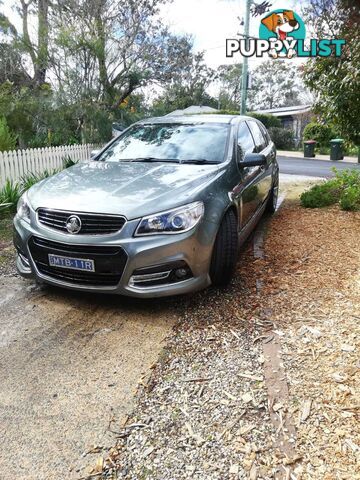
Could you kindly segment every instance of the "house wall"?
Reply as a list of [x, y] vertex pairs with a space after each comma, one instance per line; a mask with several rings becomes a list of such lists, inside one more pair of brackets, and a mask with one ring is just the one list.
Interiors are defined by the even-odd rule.
[[311, 120], [312, 115], [310, 111], [302, 114], [279, 117], [281, 121], [283, 128], [290, 129], [294, 131], [295, 143], [297, 147], [301, 144], [302, 140], [303, 131], [305, 127]]

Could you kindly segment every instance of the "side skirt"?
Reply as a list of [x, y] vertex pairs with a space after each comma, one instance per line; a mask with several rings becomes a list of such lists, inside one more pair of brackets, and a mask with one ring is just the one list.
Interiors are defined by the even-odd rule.
[[239, 247], [241, 247], [245, 242], [261, 218], [265, 211], [266, 206], [266, 202], [264, 202], [257, 212], [254, 215], [242, 229], [239, 233]]

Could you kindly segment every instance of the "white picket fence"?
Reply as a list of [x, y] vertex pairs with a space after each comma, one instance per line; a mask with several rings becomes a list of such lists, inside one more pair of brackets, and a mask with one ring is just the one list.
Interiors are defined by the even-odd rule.
[[20, 180], [25, 175], [31, 173], [41, 173], [46, 170], [51, 171], [62, 167], [64, 159], [69, 157], [74, 161], [85, 161], [90, 159], [90, 151], [100, 147], [88, 143], [83, 145], [74, 145], [53, 147], [0, 152], [0, 187], [4, 185], [7, 179], [9, 179], [15, 182]]

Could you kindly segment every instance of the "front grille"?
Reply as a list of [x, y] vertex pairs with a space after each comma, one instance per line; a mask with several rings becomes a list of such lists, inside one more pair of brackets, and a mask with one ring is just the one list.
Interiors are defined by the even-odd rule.
[[114, 233], [120, 231], [124, 225], [126, 221], [125, 217], [121, 216], [100, 214], [84, 213], [80, 213], [68, 211], [55, 210], [43, 208], [37, 209], [38, 221], [45, 226], [65, 233], [69, 233], [66, 227], [66, 223], [70, 216], [75, 215], [81, 219], [81, 230], [77, 233], [80, 235], [102, 235]]
[[[29, 241], [29, 250], [39, 272], [54, 279], [77, 285], [92, 286], [116, 286], [120, 281], [127, 259], [127, 254], [121, 247], [115, 246], [97, 246], [69, 245], [51, 241], [37, 237], [31, 237]], [[49, 254], [59, 255], [63, 256], [94, 260], [95, 266], [95, 272], [88, 272], [50, 266], [48, 259]]]

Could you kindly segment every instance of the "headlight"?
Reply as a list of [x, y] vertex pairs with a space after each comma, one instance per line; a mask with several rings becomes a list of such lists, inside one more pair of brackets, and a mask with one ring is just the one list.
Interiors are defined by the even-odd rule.
[[30, 208], [27, 199], [26, 193], [25, 192], [20, 198], [17, 205], [17, 213], [20, 218], [30, 223]]
[[169, 234], [186, 232], [194, 227], [199, 222], [203, 215], [204, 211], [204, 207], [203, 202], [196, 202], [171, 210], [142, 218], [142, 219], [135, 233], [135, 236], [158, 234]]

